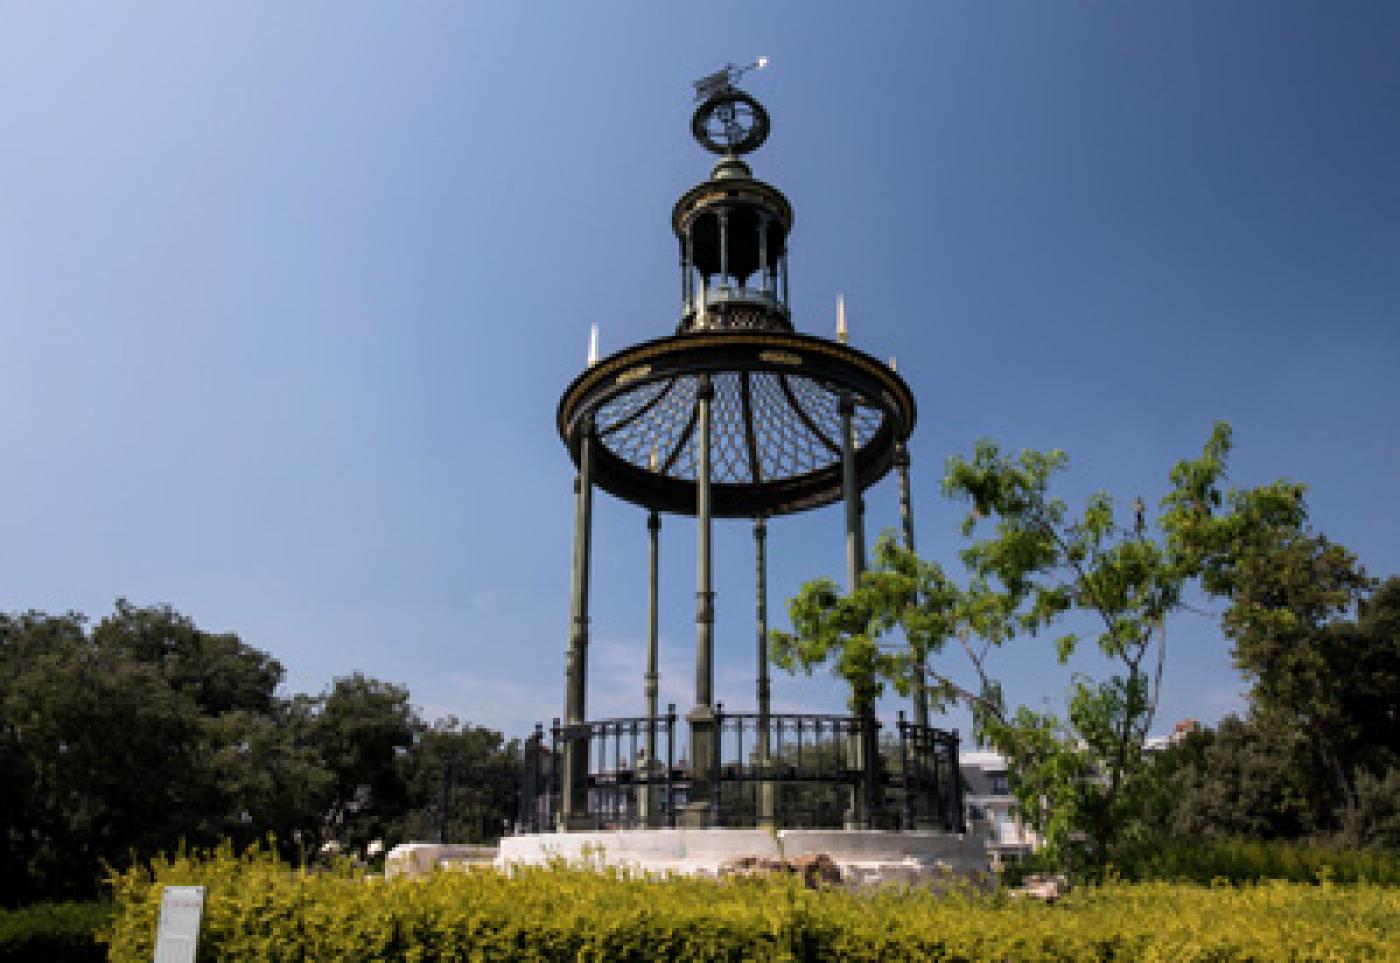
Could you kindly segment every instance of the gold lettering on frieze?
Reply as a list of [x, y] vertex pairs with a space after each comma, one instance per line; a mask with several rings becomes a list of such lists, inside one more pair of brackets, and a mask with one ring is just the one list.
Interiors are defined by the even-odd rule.
[[803, 364], [800, 356], [781, 351], [761, 351], [759, 355], [760, 360], [775, 364], [779, 364], [795, 366]]
[[630, 369], [619, 374], [615, 380], [615, 384], [622, 385], [644, 377], [651, 373], [653, 367], [644, 364]]

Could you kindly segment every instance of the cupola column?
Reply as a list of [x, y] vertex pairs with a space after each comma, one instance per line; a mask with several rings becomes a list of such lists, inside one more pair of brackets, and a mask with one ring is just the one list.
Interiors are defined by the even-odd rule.
[[765, 212], [760, 215], [758, 240], [759, 260], [759, 282], [761, 291], [766, 293], [768, 289], [768, 229], [770, 221], [769, 215]]
[[729, 249], [728, 238], [729, 213], [727, 209], [720, 208], [717, 212], [719, 228], [719, 252], [720, 256], [719, 275], [719, 282], [721, 289], [729, 288]]
[[687, 224], [685, 230], [683, 264], [683, 285], [682, 289], [683, 301], [682, 309], [684, 313], [692, 309], [695, 296], [695, 283], [693, 230], [692, 225]]

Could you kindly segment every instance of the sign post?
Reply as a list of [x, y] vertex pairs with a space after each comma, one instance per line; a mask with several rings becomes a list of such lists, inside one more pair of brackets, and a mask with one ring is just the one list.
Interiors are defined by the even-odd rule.
[[154, 963], [195, 963], [198, 939], [205, 893], [205, 886], [166, 886], [163, 890], [160, 916], [155, 950]]

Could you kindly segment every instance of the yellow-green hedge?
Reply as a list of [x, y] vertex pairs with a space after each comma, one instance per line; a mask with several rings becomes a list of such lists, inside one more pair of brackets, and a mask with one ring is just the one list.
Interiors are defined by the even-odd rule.
[[122, 963], [151, 960], [162, 885], [201, 884], [209, 887], [199, 956], [202, 961], [571, 959], [576, 960], [1121, 960], [1181, 961], [1400, 960], [1400, 889], [1367, 885], [1267, 883], [1242, 887], [1119, 883], [1077, 892], [1054, 907], [986, 896], [937, 897], [922, 891], [810, 891], [788, 878], [717, 883], [703, 880], [634, 880], [561, 869], [529, 871], [510, 879], [489, 871], [440, 873], [427, 879], [385, 881], [345, 868], [324, 872], [294, 871], [262, 852], [238, 858], [226, 851], [201, 859], [181, 857], [114, 878], [119, 914], [110, 932], [111, 960]]

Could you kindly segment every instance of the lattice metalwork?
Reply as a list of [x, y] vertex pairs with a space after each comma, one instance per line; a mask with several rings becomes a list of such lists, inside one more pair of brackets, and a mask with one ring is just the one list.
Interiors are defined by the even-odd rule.
[[[841, 421], [838, 392], [817, 380], [801, 375], [760, 371], [719, 373], [711, 377], [715, 393], [711, 405], [711, 484], [754, 484], [786, 480], [826, 469], [840, 461]], [[697, 474], [697, 412], [698, 376], [686, 375], [637, 386], [601, 405], [595, 418], [599, 439], [611, 452], [637, 468], [653, 469], [665, 477], [693, 482]], [[857, 397], [853, 423], [857, 449], [866, 445], [878, 432], [885, 417], [881, 409]]]

